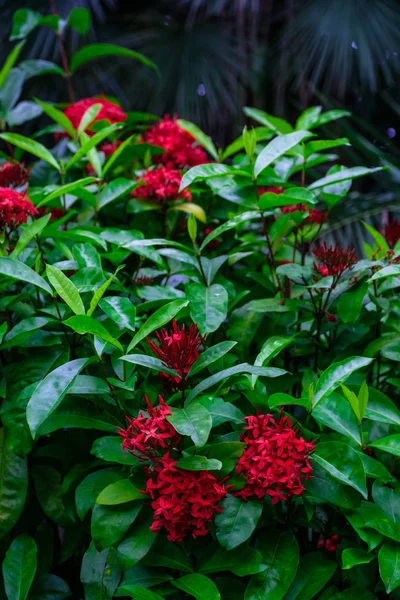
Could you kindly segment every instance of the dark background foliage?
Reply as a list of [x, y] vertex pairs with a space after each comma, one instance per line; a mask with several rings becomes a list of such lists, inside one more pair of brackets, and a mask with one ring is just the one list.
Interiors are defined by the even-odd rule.
[[[12, 14], [17, 8], [28, 7], [45, 14], [55, 10], [65, 17], [73, 7], [81, 6], [90, 10], [93, 22], [86, 41], [110, 42], [143, 52], [159, 66], [162, 75], [159, 79], [150, 71], [124, 59], [98, 61], [79, 71], [74, 83], [77, 99], [101, 93], [118, 96], [126, 109], [144, 110], [158, 114], [175, 113], [196, 123], [215, 138], [218, 144], [225, 145], [240, 133], [246, 121], [241, 108], [247, 104], [293, 121], [301, 109], [320, 102], [327, 108], [339, 107], [349, 109], [354, 115], [353, 120], [340, 121], [330, 135], [349, 137], [354, 147], [345, 156], [349, 164], [377, 165], [377, 161], [392, 164], [391, 175], [378, 178], [373, 189], [362, 189], [362, 196], [352, 197], [333, 219], [331, 228], [342, 231], [338, 238], [357, 238], [361, 248], [361, 231], [351, 224], [362, 214], [374, 220], [385, 209], [397, 210], [400, 202], [397, 190], [399, 160], [400, 110], [398, 75], [400, 68], [400, 3], [396, 0], [302, 0], [134, 0], [12, 0], [1, 0], [2, 20], [0, 26], [1, 51], [4, 57], [10, 46], [8, 39]], [[60, 62], [58, 43], [53, 31], [42, 28], [29, 38], [23, 56]], [[25, 91], [27, 97], [34, 95], [49, 101], [65, 102], [64, 82], [45, 76], [31, 80]], [[65, 42], [71, 53], [86, 42], [69, 30]]]

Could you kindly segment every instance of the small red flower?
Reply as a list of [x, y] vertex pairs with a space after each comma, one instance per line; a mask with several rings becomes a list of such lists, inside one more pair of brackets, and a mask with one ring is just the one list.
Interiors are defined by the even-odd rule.
[[7, 187], [0, 187], [0, 231], [4, 231], [7, 226], [10, 231], [16, 230], [22, 223], [26, 223], [28, 216], [35, 216], [37, 212], [36, 208], [26, 195], [25, 193], [22, 193]]
[[[175, 319], [173, 320], [171, 330], [163, 329], [156, 332], [157, 339], [160, 341], [160, 346], [146, 338], [147, 342], [154, 354], [167, 366], [173, 369], [178, 373], [180, 377], [172, 377], [175, 383], [178, 384], [185, 379], [191, 367], [199, 356], [199, 348], [205, 339], [200, 336], [197, 324], [191, 324], [188, 330], [184, 324], [180, 329]], [[167, 374], [163, 374], [167, 377], [167, 379], [171, 377]]]
[[328, 312], [325, 312], [325, 316], [326, 322], [331, 323], [335, 323], [337, 322], [337, 318], [336, 315], [333, 314]]
[[29, 178], [30, 172], [22, 163], [11, 162], [7, 162], [2, 164], [0, 168], [0, 187], [11, 187], [16, 188], [20, 187], [24, 185], [28, 182]]
[[171, 119], [168, 114], [164, 118], [146, 132], [144, 133], [143, 138], [144, 142], [164, 148], [166, 152], [159, 156], [154, 157], [156, 162], [161, 162], [167, 166], [180, 168], [191, 167], [209, 162], [207, 156], [202, 147], [198, 145], [195, 139], [192, 135], [181, 128], [178, 124], [176, 118]]
[[186, 189], [181, 192], [179, 190], [182, 179], [182, 175], [178, 169], [162, 166], [153, 169], [149, 169], [136, 181], [145, 183], [140, 185], [131, 192], [132, 197], [145, 199], [162, 203], [184, 199], [189, 202], [192, 200], [190, 191]]
[[139, 286], [147, 286], [152, 285], [154, 281], [152, 277], [148, 276], [137, 276], [134, 281], [134, 285], [135, 284]]
[[209, 471], [186, 471], [177, 467], [175, 461], [166, 453], [160, 461], [151, 468], [145, 470], [149, 475], [144, 492], [151, 497], [151, 506], [154, 511], [154, 521], [150, 528], [153, 532], [158, 533], [164, 528], [167, 533], [167, 539], [176, 542], [181, 542], [189, 533], [194, 538], [204, 536], [208, 533], [209, 529], [208, 525], [212, 520], [215, 514], [223, 510], [218, 505], [228, 492], [225, 488]]
[[[209, 249], [214, 249], [218, 247], [221, 243], [221, 241], [216, 238], [207, 244]], [[205, 238], [213, 232], [215, 228], [213, 227], [206, 227], [204, 230], [204, 238]]]
[[383, 235], [390, 248], [393, 249], [400, 238], [400, 222], [393, 218], [390, 223], [385, 225], [384, 228]]
[[100, 151], [102, 151], [106, 158], [110, 157], [119, 147], [122, 143], [122, 141], [118, 140], [119, 141], [103, 143], [100, 147]]
[[297, 211], [304, 212], [308, 209], [306, 204], [291, 204], [293, 205], [288, 205], [280, 207], [280, 210], [282, 214], [291, 214]]
[[318, 541], [317, 547], [320, 549], [324, 549], [329, 552], [334, 552], [338, 549], [339, 543], [339, 536], [337, 535], [333, 535], [329, 537], [325, 538], [325, 537], [321, 535]]
[[171, 409], [166, 405], [162, 397], [159, 395], [159, 405], [155, 408], [145, 395], [145, 399], [147, 406], [147, 414], [141, 413], [135, 418], [131, 419], [127, 417], [129, 424], [126, 430], [122, 429], [118, 433], [123, 439], [122, 448], [128, 451], [142, 460], [156, 460], [160, 452], [164, 452], [168, 449], [175, 447], [180, 441], [181, 437], [166, 418], [171, 414]]
[[310, 211], [305, 221], [307, 223], [313, 223], [319, 225], [321, 225], [328, 222], [328, 218], [326, 214], [322, 211], [318, 209], [309, 209], [306, 204], [296, 204], [292, 205], [282, 206], [280, 209], [282, 214], [291, 214], [297, 211], [303, 212]]
[[71, 122], [75, 129], [78, 129], [83, 116], [87, 110], [87, 109], [96, 104], [100, 104], [102, 107], [95, 118], [86, 130], [87, 135], [92, 135], [95, 133], [90, 131], [90, 125], [97, 121], [106, 120], [113, 124], [122, 122], [127, 119], [127, 114], [117, 105], [103, 98], [85, 98], [74, 103], [66, 108], [64, 112]]
[[259, 195], [261, 195], [265, 193], [270, 193], [281, 194], [285, 191], [284, 188], [280, 187], [273, 187], [259, 186], [258, 189]]
[[[50, 209], [50, 221], [52, 221], [57, 220], [61, 218], [65, 215], [65, 211], [62, 209], [58, 207], [53, 207], [55, 208]], [[48, 207], [44, 206], [43, 206], [38, 209], [37, 210], [37, 215], [41, 217], [48, 213], [49, 211]]]
[[292, 421], [287, 417], [279, 416], [277, 420], [271, 414], [245, 417], [246, 425], [245, 432], [241, 434], [241, 440], [245, 442], [245, 449], [238, 462], [236, 470], [238, 474], [244, 473], [247, 482], [244, 488], [234, 494], [246, 500], [253, 496], [262, 499], [267, 493], [272, 499], [272, 503], [276, 504], [281, 500], [285, 500], [293, 495], [301, 495], [304, 491], [303, 479], [307, 479], [311, 477], [312, 468], [308, 457], [315, 448], [313, 442], [307, 442], [299, 434], [299, 430], [294, 429]]
[[328, 247], [326, 242], [320, 244], [320, 248], [313, 248], [313, 255], [323, 264], [317, 264], [315, 261], [313, 267], [316, 272], [323, 277], [330, 276], [340, 278], [346, 270], [351, 269], [358, 261], [354, 250], [349, 247], [346, 249], [340, 249], [337, 245]]

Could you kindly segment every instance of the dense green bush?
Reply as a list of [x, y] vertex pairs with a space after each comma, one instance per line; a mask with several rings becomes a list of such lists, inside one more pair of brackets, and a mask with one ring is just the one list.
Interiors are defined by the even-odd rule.
[[[127, 597], [142, 600], [195, 598], [199, 600], [295, 600], [400, 597], [400, 492], [396, 457], [400, 456], [399, 365], [399, 330], [400, 224], [393, 220], [380, 233], [365, 225], [370, 237], [363, 260], [350, 248], [331, 247], [323, 238], [332, 209], [345, 201], [353, 181], [383, 168], [345, 167], [331, 150], [348, 144], [348, 139], [319, 139], [317, 128], [349, 114], [312, 107], [299, 116], [295, 126], [255, 109], [245, 108], [249, 120], [258, 122], [225, 149], [217, 149], [210, 138], [188, 121], [124, 111], [115, 100], [102, 97], [76, 101], [63, 110], [39, 100], [32, 101], [51, 121], [31, 139], [9, 130], [0, 135], [7, 148], [0, 166], [0, 355], [1, 359], [0, 506], [1, 598], [53, 600], [71, 597], [93, 600]], [[3, 125], [12, 126], [4, 102], [14, 78], [24, 79], [28, 66], [16, 66], [18, 49], [0, 72]], [[28, 10], [14, 21], [21, 38], [37, 24]], [[69, 23], [82, 31], [86, 16], [78, 11]], [[70, 64], [95, 56], [88, 50]], [[102, 50], [117, 55], [114, 47]]]

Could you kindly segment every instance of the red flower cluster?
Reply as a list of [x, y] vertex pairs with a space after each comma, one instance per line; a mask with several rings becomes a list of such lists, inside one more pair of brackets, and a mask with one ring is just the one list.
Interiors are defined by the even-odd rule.
[[390, 248], [393, 249], [400, 238], [400, 222], [393, 218], [390, 223], [385, 225], [384, 228], [383, 235]]
[[104, 153], [105, 157], [107, 158], [113, 154], [118, 148], [122, 143], [122, 141], [118, 140], [119, 141], [105, 143], [100, 146], [100, 150]]
[[182, 181], [182, 175], [177, 169], [164, 166], [160, 166], [154, 169], [148, 169], [137, 181], [145, 183], [134, 189], [131, 193], [132, 197], [145, 199], [162, 203], [184, 199], [189, 202], [192, 200], [190, 191], [186, 189], [179, 193], [179, 189]]
[[155, 409], [146, 396], [145, 399], [148, 410], [148, 415], [141, 413], [136, 418], [132, 419], [127, 418], [129, 425], [126, 430], [120, 429], [119, 434], [123, 439], [122, 448], [127, 450], [132, 454], [143, 460], [155, 460], [160, 453], [176, 446], [180, 441], [180, 436], [169, 422], [166, 417], [171, 414], [171, 410], [165, 403], [162, 397], [159, 395], [159, 404]]
[[180, 542], [190, 533], [194, 538], [206, 535], [209, 530], [208, 525], [212, 520], [214, 515], [222, 510], [218, 505], [225, 496], [227, 491], [224, 486], [219, 483], [213, 475], [206, 471], [186, 471], [176, 467], [176, 462], [166, 453], [160, 462], [146, 470], [149, 475], [144, 493], [148, 494], [151, 499], [151, 506], [154, 511], [154, 521], [150, 529], [156, 533], [160, 532], [164, 527], [169, 541]]
[[209, 162], [206, 154], [202, 147], [196, 144], [196, 140], [192, 135], [181, 128], [178, 124], [176, 118], [171, 119], [168, 114], [163, 119], [147, 131], [143, 136], [144, 142], [164, 148], [166, 152], [159, 156], [155, 157], [155, 160], [171, 168], [180, 168], [191, 167]]
[[289, 418], [280, 416], [277, 420], [271, 415], [258, 415], [245, 417], [247, 424], [241, 438], [246, 444], [245, 449], [238, 462], [236, 470], [238, 474], [244, 473], [247, 481], [245, 487], [234, 494], [245, 500], [254, 495], [261, 500], [267, 493], [272, 499], [272, 503], [276, 504], [280, 500], [285, 500], [293, 495], [301, 495], [304, 491], [303, 478], [310, 479], [312, 470], [308, 456], [316, 448], [312, 442], [306, 442], [299, 434], [299, 430], [293, 429], [293, 424]]
[[320, 549], [324, 549], [329, 552], [335, 552], [337, 549], [339, 545], [339, 537], [338, 535], [334, 535], [330, 537], [326, 538], [325, 537], [321, 535], [318, 541], [318, 543], [317, 547]]
[[262, 186], [258, 187], [259, 196], [265, 193], [271, 193], [280, 194], [284, 193], [284, 188], [280, 187], [269, 187]]
[[307, 204], [295, 204], [291, 205], [284, 206], [280, 209], [282, 214], [291, 214], [297, 211], [305, 212], [309, 210], [309, 213], [305, 221], [307, 223], [313, 223], [319, 225], [329, 222], [327, 216], [323, 211], [317, 209], [308, 209]]
[[313, 250], [314, 255], [322, 264], [320, 265], [314, 262], [314, 270], [323, 277], [330, 276], [340, 278], [346, 270], [352, 268], [358, 261], [354, 250], [349, 247], [346, 249], [338, 248], [338, 245], [328, 247], [326, 242], [320, 244], [319, 249], [315, 248]]
[[4, 231], [8, 227], [10, 231], [17, 229], [22, 223], [26, 223], [29, 215], [33, 216], [37, 214], [36, 208], [26, 195], [27, 194], [19, 192], [7, 187], [0, 187], [0, 231]]
[[[87, 98], [78, 101], [66, 108], [64, 112], [71, 122], [75, 129], [78, 129], [83, 116], [87, 110], [87, 109], [96, 104], [100, 104], [102, 107], [97, 115], [91, 124], [97, 121], [106, 120], [112, 124], [122, 122], [127, 119], [127, 114], [117, 105], [103, 98]], [[93, 135], [93, 132], [88, 131], [90, 126], [86, 130], [86, 134]]]
[[28, 182], [30, 173], [28, 169], [21, 163], [6, 162], [1, 165], [0, 170], [0, 187], [11, 187], [15, 188], [20, 187], [24, 185]]
[[174, 319], [170, 330], [164, 329], [156, 333], [160, 346], [146, 338], [146, 340], [154, 354], [167, 366], [175, 370], [179, 375], [179, 377], [175, 377], [165, 374], [168, 380], [176, 384], [178, 384], [185, 379], [192, 365], [197, 359], [199, 355], [199, 348], [203, 342], [204, 338], [200, 336], [197, 324], [192, 324], [187, 331], [184, 324], [181, 329]]

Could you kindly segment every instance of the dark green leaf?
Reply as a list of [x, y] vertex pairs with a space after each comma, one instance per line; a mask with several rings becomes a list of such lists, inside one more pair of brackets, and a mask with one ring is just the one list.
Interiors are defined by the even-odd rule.
[[117, 348], [123, 353], [123, 348], [119, 341], [112, 337], [108, 332], [103, 325], [88, 315], [78, 314], [62, 322], [63, 324], [69, 327], [80, 335], [84, 335], [89, 334], [101, 339]]
[[38, 287], [51, 294], [52, 294], [52, 290], [45, 280], [32, 269], [21, 262], [12, 258], [6, 257], [0, 257], [0, 273], [8, 277], [30, 283]]
[[226, 319], [228, 308], [228, 294], [224, 287], [218, 284], [215, 284], [207, 287], [203, 284], [197, 283], [192, 283], [187, 288], [187, 297], [190, 303], [190, 313], [193, 321], [197, 322], [200, 332], [202, 335], [211, 333], [218, 329], [222, 322]]
[[107, 559], [108, 549], [103, 550], [100, 552], [97, 551], [93, 542], [92, 541], [89, 547], [83, 557], [81, 568], [81, 579], [85, 592], [85, 600], [102, 600], [104, 597], [103, 577]]
[[82, 65], [93, 60], [106, 56], [119, 56], [128, 58], [139, 61], [143, 64], [152, 68], [157, 72], [158, 70], [157, 66], [150, 60], [143, 55], [130, 49], [110, 44], [102, 44], [94, 44], [86, 45], [72, 56], [70, 67], [72, 73], [78, 69]]
[[137, 524], [133, 525], [124, 541], [121, 542], [118, 547], [118, 559], [124, 571], [137, 563], [148, 553], [156, 538], [156, 534], [150, 530], [151, 521], [146, 519]]
[[334, 363], [323, 372], [316, 386], [313, 401], [313, 406], [317, 406], [318, 402], [327, 396], [343, 383], [356, 371], [370, 364], [373, 359], [358, 357], [350, 357], [340, 362]]
[[328, 559], [321, 553], [313, 552], [302, 557], [298, 568], [296, 576], [285, 597], [285, 600], [310, 600], [315, 597], [322, 588], [326, 585], [333, 575], [337, 567], [336, 563]]
[[124, 504], [116, 506], [105, 506], [97, 504], [93, 508], [91, 523], [91, 534], [96, 547], [101, 550], [107, 548], [121, 540], [137, 517], [142, 507], [142, 503], [134, 502], [128, 502]]
[[171, 415], [167, 417], [168, 420], [180, 435], [190, 436], [196, 446], [200, 447], [206, 444], [212, 425], [212, 419], [210, 413], [201, 405], [197, 403], [191, 403], [190, 405], [186, 406], [182, 409], [176, 408], [171, 408]]
[[5, 588], [8, 600], [26, 600], [36, 572], [37, 564], [37, 547], [35, 541], [26, 534], [22, 534], [13, 540], [5, 556], [2, 567]]
[[400, 544], [390, 541], [386, 541], [382, 546], [378, 554], [379, 568], [380, 575], [385, 586], [388, 595], [400, 585]]
[[31, 139], [16, 133], [4, 133], [0, 135], [0, 139], [3, 139], [4, 141], [16, 146], [21, 149], [30, 153], [54, 167], [58, 172], [61, 168], [59, 164], [52, 154], [41, 144]]
[[215, 583], [205, 576], [196, 572], [195, 574], [189, 574], [179, 578], [171, 582], [174, 586], [198, 600], [220, 600], [220, 594]]
[[131, 482], [129, 479], [122, 479], [105, 487], [96, 499], [96, 504], [107, 505], [116, 505], [135, 500], [143, 500], [144, 496]]
[[262, 512], [262, 505], [260, 501], [252, 500], [245, 502], [229, 493], [221, 503], [223, 511], [216, 516], [215, 521], [217, 529], [217, 538], [222, 547], [228, 550], [232, 550], [250, 538], [256, 527]]
[[231, 350], [238, 342], [234, 342], [226, 341], [227, 342], [222, 342], [205, 350], [199, 357], [193, 365], [189, 372], [188, 377], [190, 377], [198, 373], [205, 368], [219, 359]]
[[16, 524], [24, 507], [28, 488], [28, 474], [27, 459], [19, 456], [10, 449], [10, 444], [4, 427], [0, 431], [0, 538], [3, 538]]
[[346, 570], [358, 565], [363, 564], [367, 564], [373, 560], [374, 556], [370, 553], [365, 550], [357, 548], [348, 548], [343, 551], [342, 556], [342, 569]]
[[127, 353], [131, 350], [142, 340], [155, 330], [163, 326], [170, 321], [185, 307], [190, 303], [186, 300], [176, 300], [165, 305], [148, 318], [139, 330], [132, 340], [127, 349]]
[[99, 458], [108, 462], [114, 462], [126, 465], [135, 465], [138, 463], [138, 459], [122, 449], [122, 438], [119, 436], [106, 436], [98, 439], [94, 442], [90, 453]]
[[100, 210], [109, 204], [120, 199], [121, 198], [128, 195], [137, 185], [136, 181], [129, 180], [121, 177], [113, 180], [104, 186], [101, 191], [98, 197], [98, 210]]
[[324, 442], [318, 444], [316, 451], [312, 456], [312, 461], [315, 461], [333, 477], [339, 481], [354, 488], [367, 499], [366, 479], [362, 462], [356, 451], [350, 446], [341, 442]]

